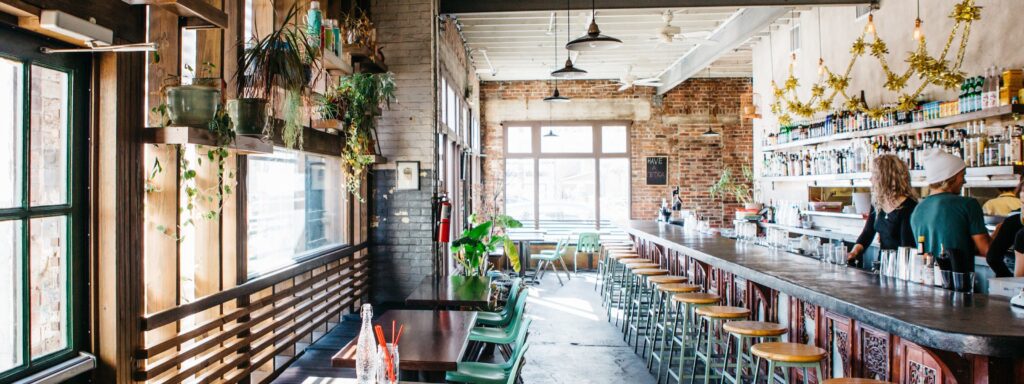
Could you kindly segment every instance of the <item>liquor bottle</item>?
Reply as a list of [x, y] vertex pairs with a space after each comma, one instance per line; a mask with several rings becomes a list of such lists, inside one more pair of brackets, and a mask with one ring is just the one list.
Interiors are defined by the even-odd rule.
[[357, 343], [355, 361], [356, 359], [356, 369], [357, 383], [362, 384], [370, 384], [374, 382], [374, 364], [377, 345], [372, 327], [373, 312], [371, 304], [362, 304], [361, 314], [362, 322]]

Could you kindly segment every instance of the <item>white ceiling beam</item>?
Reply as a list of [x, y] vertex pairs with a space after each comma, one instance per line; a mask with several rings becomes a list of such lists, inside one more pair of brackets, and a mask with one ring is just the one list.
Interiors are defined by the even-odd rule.
[[750, 37], [759, 32], [791, 10], [789, 7], [755, 7], [742, 9], [711, 35], [709, 38], [720, 43], [715, 46], [702, 45], [695, 48], [689, 53], [678, 60], [659, 76], [663, 85], [657, 89], [659, 94], [664, 94], [708, 66], [724, 55], [729, 53], [736, 47], [748, 41]]
[[[655, 8], [744, 7], [777, 6], [785, 6], [789, 7], [802, 6], [855, 5], [865, 5], [872, 4], [874, 0], [631, 0], [627, 1], [619, 0], [599, 0], [594, 2], [597, 9], [622, 9]], [[439, 13], [444, 14], [502, 12], [533, 11], [549, 11], [553, 9], [565, 9], [565, 5], [547, 0], [440, 0]], [[591, 8], [591, 2], [583, 0], [570, 1], [569, 8], [582, 10]]]

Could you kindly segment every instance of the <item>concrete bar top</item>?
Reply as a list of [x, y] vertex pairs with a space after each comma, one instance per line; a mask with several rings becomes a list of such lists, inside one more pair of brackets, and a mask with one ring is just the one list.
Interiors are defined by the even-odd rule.
[[622, 226], [627, 233], [677, 251], [722, 270], [895, 335], [920, 345], [948, 351], [990, 356], [1013, 357], [1024, 356], [1024, 308], [1011, 307], [1007, 298], [976, 293], [972, 295], [956, 294], [946, 290], [879, 276], [859, 269], [832, 265], [808, 257], [755, 245], [747, 245], [728, 238], [689, 231], [680, 226], [650, 221], [631, 221]]

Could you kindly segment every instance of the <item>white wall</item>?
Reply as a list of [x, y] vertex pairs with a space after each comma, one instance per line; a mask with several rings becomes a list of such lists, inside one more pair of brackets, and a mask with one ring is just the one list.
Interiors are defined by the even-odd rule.
[[[795, 73], [801, 84], [799, 91], [801, 101], [809, 98], [810, 86], [818, 77], [819, 46], [826, 64], [833, 72], [842, 73], [850, 59], [849, 47], [863, 30], [867, 21], [867, 16], [857, 19], [855, 7], [820, 7], [822, 44], [819, 44], [818, 8], [803, 12], [800, 17], [802, 48], [798, 54]], [[982, 18], [973, 24], [962, 68], [969, 76], [983, 74], [985, 69], [992, 65], [1010, 68], [1021, 68], [1024, 64], [1024, 50], [1018, 48], [1016, 43], [1024, 39], [1024, 24], [1021, 20], [1019, 11], [1024, 2], [1020, 0], [977, 0], [976, 4], [982, 6]], [[786, 78], [790, 59], [789, 24], [772, 31], [773, 52], [767, 38], [754, 46], [753, 89], [761, 97], [761, 118], [754, 123], [755, 156], [755, 168], [760, 169], [760, 144], [764, 135], [778, 130], [777, 120], [768, 107], [773, 98], [770, 84], [772, 79], [781, 84]], [[880, 9], [875, 12], [874, 21], [879, 35], [889, 46], [888, 61], [893, 72], [901, 73], [907, 69], [905, 61], [908, 52], [917, 48], [912, 36], [917, 0], [882, 0]], [[869, 106], [896, 101], [897, 95], [881, 87], [885, 77], [876, 58], [866, 54], [859, 59], [850, 76], [849, 95], [854, 96], [864, 90]], [[948, 17], [958, 0], [921, 0], [923, 27], [930, 54], [937, 55], [953, 27], [953, 20]], [[777, 182], [761, 184], [762, 199], [807, 200], [805, 183]], [[957, 90], [948, 91], [931, 85], [924, 93], [927, 98], [940, 100], [957, 98]], [[956, 40], [948, 57], [953, 58], [959, 45]], [[908, 83], [908, 90], [920, 84], [915, 78]], [[838, 95], [834, 103], [841, 105], [843, 98]]]

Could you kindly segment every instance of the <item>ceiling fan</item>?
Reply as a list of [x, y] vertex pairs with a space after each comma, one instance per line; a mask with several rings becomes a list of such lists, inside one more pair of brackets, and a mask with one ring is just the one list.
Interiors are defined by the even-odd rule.
[[665, 25], [657, 29], [655, 37], [651, 37], [650, 40], [666, 44], [677, 42], [700, 45], [716, 45], [720, 43], [715, 40], [707, 39], [711, 32], [707, 31], [681, 32], [681, 27], [671, 25], [674, 15], [671, 10], [667, 10], [662, 13], [662, 18], [665, 23]]
[[632, 65], [627, 66], [626, 72], [618, 79], [617, 84], [619, 86], [618, 91], [621, 92], [629, 89], [635, 86], [641, 86], [658, 87], [663, 85], [659, 77], [640, 78], [632, 73]]

